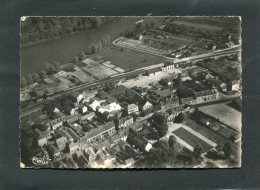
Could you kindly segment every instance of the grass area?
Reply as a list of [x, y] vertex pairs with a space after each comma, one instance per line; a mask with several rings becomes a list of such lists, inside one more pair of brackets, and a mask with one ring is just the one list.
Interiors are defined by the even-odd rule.
[[[219, 145], [222, 146], [227, 142], [231, 141], [227, 139], [220, 135], [219, 135], [217, 131], [216, 132], [195, 122], [195, 121], [189, 118], [188, 117], [185, 124], [192, 129], [196, 131], [207, 138]], [[232, 153], [233, 151], [234, 155], [237, 155], [240, 149], [240, 144], [236, 144], [232, 143]]]
[[210, 31], [220, 31], [222, 28], [218, 26], [214, 25], [207, 24], [203, 23], [195, 23], [191, 21], [187, 21], [181, 20], [183, 21], [174, 21], [175, 24], [179, 24], [184, 25], [191, 27], [193, 27], [201, 30]]
[[241, 112], [238, 111], [229, 106], [224, 103], [220, 103], [222, 104], [215, 104], [211, 105], [203, 106], [199, 108], [200, 111], [217, 119], [218, 119], [225, 124], [231, 127], [238, 132], [241, 131], [241, 125], [242, 127], [241, 119], [242, 115]]
[[111, 64], [115, 65], [122, 68], [126, 71], [133, 70], [139, 68], [148, 66], [160, 63], [165, 61], [167, 59], [161, 58], [163, 57], [154, 56], [149, 54], [143, 53], [128, 49], [124, 48], [121, 48], [113, 46], [109, 46], [104, 48], [98, 53], [94, 55], [94, 58], [98, 57], [104, 60], [112, 61], [111, 62]]
[[200, 144], [202, 148], [202, 151], [205, 152], [206, 152], [212, 148], [214, 148], [210, 146], [210, 145], [200, 139], [183, 128], [178, 128], [180, 129], [175, 130], [173, 133], [180, 138], [193, 147], [194, 147], [198, 144]]

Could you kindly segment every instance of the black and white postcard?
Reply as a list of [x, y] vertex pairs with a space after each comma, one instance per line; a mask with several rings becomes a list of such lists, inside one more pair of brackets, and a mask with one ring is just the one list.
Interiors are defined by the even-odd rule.
[[20, 168], [57, 168], [66, 169], [91, 168], [241, 168], [241, 118], [242, 92], [241, 39], [241, 18], [224, 16], [212, 17], [194, 17], [152, 16], [139, 17], [25, 17], [21, 17], [20, 26]]

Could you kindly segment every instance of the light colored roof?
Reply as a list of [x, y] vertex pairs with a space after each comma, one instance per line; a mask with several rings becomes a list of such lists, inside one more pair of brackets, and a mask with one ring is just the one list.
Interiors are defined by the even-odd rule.
[[129, 109], [133, 109], [137, 107], [139, 107], [135, 104], [129, 104], [128, 107], [128, 111]]
[[87, 65], [92, 64], [90, 63], [95, 63], [97, 61], [92, 60], [94, 59], [87, 58], [83, 60], [82, 59], [82, 63], [83, 63]]

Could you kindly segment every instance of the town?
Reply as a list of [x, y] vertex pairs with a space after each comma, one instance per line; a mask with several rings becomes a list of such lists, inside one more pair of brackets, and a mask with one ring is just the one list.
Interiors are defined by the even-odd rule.
[[[241, 127], [242, 86], [241, 75], [242, 71], [241, 60], [241, 33], [239, 17], [135, 17], [135, 20], [130, 27], [115, 37], [107, 35], [93, 43], [88, 45], [67, 63], [56, 61], [52, 63], [45, 63], [43, 70], [21, 76], [20, 105], [21, 124], [20, 125], [21, 167], [46, 168], [198, 168], [228, 168], [241, 166]], [[106, 17], [93, 17], [91, 21], [95, 23], [95, 28]], [[127, 19], [127, 17], [116, 18], [112, 17], [105, 22], [117, 22], [116, 19]], [[40, 24], [44, 29], [44, 21]], [[80, 28], [79, 22], [75, 21]]]

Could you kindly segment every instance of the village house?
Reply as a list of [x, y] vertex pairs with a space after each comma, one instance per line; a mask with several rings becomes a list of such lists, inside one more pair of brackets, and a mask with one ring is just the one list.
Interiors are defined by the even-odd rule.
[[105, 100], [109, 103], [117, 102], [115, 103], [119, 102], [118, 101], [115, 97], [108, 93], [102, 90], [100, 90], [96, 96], [103, 100]]
[[173, 122], [176, 116], [180, 115], [179, 114], [184, 112], [184, 109], [181, 107], [177, 107], [179, 108], [174, 108], [170, 110], [168, 110], [168, 111], [165, 115], [167, 119], [167, 122]]
[[82, 104], [81, 104], [78, 109], [79, 113], [83, 115], [86, 113], [87, 113], [88, 109], [87, 106], [86, 106]]
[[181, 104], [184, 105], [192, 105], [196, 103], [196, 101], [194, 97], [190, 96], [191, 97], [185, 97], [180, 99]]
[[141, 108], [142, 111], [144, 112], [148, 112], [152, 111], [153, 108], [153, 104], [148, 101], [146, 101]]
[[52, 132], [51, 130], [46, 130], [42, 131], [36, 128], [35, 131], [37, 141], [39, 146], [41, 147], [45, 145], [47, 145], [48, 141], [49, 138], [50, 140]]
[[82, 115], [81, 117], [81, 121], [88, 120], [88, 121], [92, 121], [95, 115], [95, 113], [93, 112], [89, 112], [85, 115]]
[[133, 125], [134, 121], [132, 116], [129, 115], [129, 116], [124, 117], [119, 119], [118, 122], [118, 129], [123, 129], [121, 128], [125, 129]]
[[179, 76], [174, 74], [173, 76], [166, 77], [161, 79], [159, 82], [161, 84], [165, 86], [170, 86], [174, 84], [174, 79], [175, 81], [178, 77]]
[[83, 145], [92, 143], [103, 140], [104, 139], [107, 137], [111, 136], [117, 133], [116, 132], [116, 131], [114, 123], [111, 121], [108, 122], [93, 129], [87, 132], [85, 132], [85, 135], [81, 137], [80, 137], [79, 141], [80, 145]]
[[114, 89], [110, 91], [110, 94], [115, 97], [118, 101], [122, 102], [123, 101], [127, 102], [129, 104], [135, 103], [133, 104], [135, 104], [143, 102], [144, 100], [142, 96], [134, 90], [124, 87], [126, 86], [121, 85], [114, 88]]
[[56, 141], [57, 146], [60, 151], [63, 151], [64, 150], [66, 146], [67, 140], [65, 137], [59, 137], [61, 138], [57, 138]]
[[100, 107], [98, 110], [98, 112], [102, 113], [106, 112], [110, 113], [108, 114], [115, 113], [121, 111], [122, 108], [121, 107], [118, 103], [114, 102], [109, 104], [108, 104]]
[[89, 163], [94, 162], [96, 158], [96, 156], [97, 156], [92, 147], [87, 147], [89, 148], [84, 149], [83, 153], [88, 160]]
[[161, 69], [158, 67], [154, 67], [156, 68], [153, 68], [146, 70], [145, 74], [148, 76], [150, 76], [158, 74], [160, 71], [161, 73]]
[[47, 146], [47, 150], [50, 154], [51, 155], [55, 158], [54, 159], [60, 156], [61, 154], [60, 150], [55, 146], [55, 145], [51, 144]]
[[230, 91], [239, 91], [240, 89], [240, 81], [238, 80], [232, 80], [228, 82], [227, 89]]
[[211, 78], [208, 78], [205, 82], [206, 84], [213, 88], [215, 88], [220, 91], [222, 91], [222, 92], [227, 90], [227, 84], [223, 82], [219, 79], [213, 78], [209, 77]]
[[137, 113], [139, 112], [139, 107], [135, 104], [129, 104], [127, 107], [127, 112], [128, 114]]
[[127, 142], [132, 145], [138, 149], [140, 149], [142, 151], [149, 152], [151, 150], [152, 146], [152, 144], [146, 139], [142, 136], [137, 134], [136, 132], [132, 131], [130, 131], [127, 139]]
[[75, 152], [79, 149], [79, 145], [80, 144], [76, 143], [73, 142], [69, 144], [69, 149], [71, 154], [77, 153]]
[[173, 97], [169, 99], [165, 99], [164, 101], [160, 101], [161, 107], [161, 111], [163, 112], [169, 109], [170, 109], [174, 108], [179, 107], [179, 98], [176, 96]]
[[197, 104], [207, 102], [209, 101], [218, 99], [218, 91], [215, 89], [209, 89], [211, 90], [206, 90], [195, 92], [194, 92], [196, 100], [196, 102]]
[[174, 71], [175, 67], [174, 63], [170, 62], [165, 62], [163, 66], [161, 68], [162, 71]]

